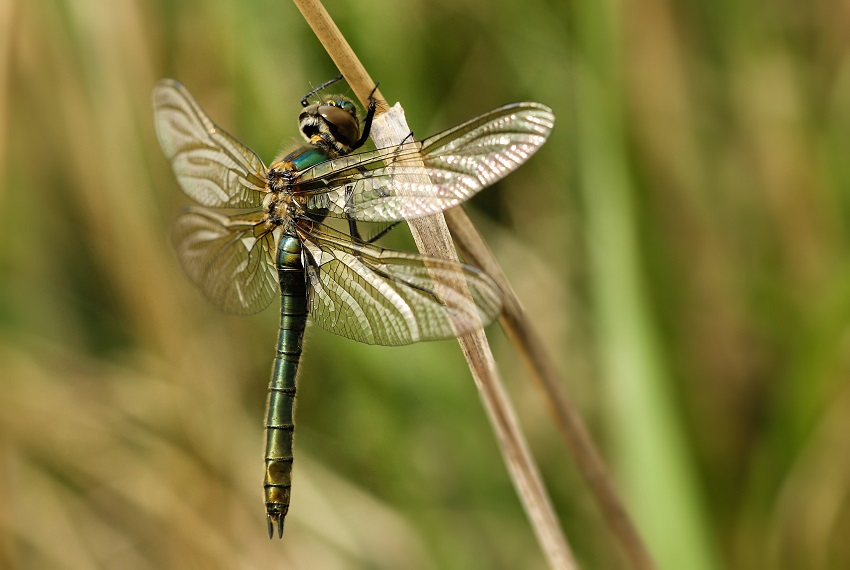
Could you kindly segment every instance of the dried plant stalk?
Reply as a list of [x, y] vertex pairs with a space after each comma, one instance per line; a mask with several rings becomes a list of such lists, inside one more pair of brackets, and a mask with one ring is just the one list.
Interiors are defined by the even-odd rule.
[[[499, 444], [515, 485], [551, 568], [570, 569], [577, 567], [534, 463], [520, 430], [514, 413], [499, 379], [495, 363], [483, 330], [458, 339], [494, 428]], [[320, 2], [316, 0], [295, 0], [296, 4], [362, 103], [367, 100], [374, 84]], [[409, 222], [417, 246], [422, 253], [433, 256], [458, 259], [443, 215], [438, 215]], [[378, 146], [389, 146], [399, 143], [410, 132], [401, 112], [377, 116], [371, 135]], [[383, 99], [377, 92], [376, 98]]]
[[549, 411], [562, 436], [565, 440], [572, 456], [601, 511], [609, 528], [632, 566], [639, 570], [654, 570], [655, 564], [625, 508], [609, 475], [604, 462], [593, 441], [583, 420], [565, 391], [554, 364], [544, 349], [544, 345], [507, 280], [501, 268], [466, 214], [460, 207], [447, 211], [445, 217], [458, 247], [466, 260], [491, 276], [499, 287], [505, 302], [500, 323], [521, 356], [545, 397]]
[[[465, 356], [494, 431], [509, 472], [540, 544], [552, 568], [577, 568], [533, 459], [523, 436], [512, 407], [503, 387], [484, 330], [480, 329], [473, 333], [459, 337], [458, 341]], [[434, 216], [408, 221], [418, 248], [423, 254], [457, 260], [457, 254], [442, 213]], [[400, 106], [396, 105], [390, 111], [379, 116], [373, 124], [373, 138], [379, 147], [396, 145], [410, 132]]]

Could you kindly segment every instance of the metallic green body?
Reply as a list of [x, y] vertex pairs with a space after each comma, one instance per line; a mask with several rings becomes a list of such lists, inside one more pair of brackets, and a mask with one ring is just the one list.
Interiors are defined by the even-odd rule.
[[289, 162], [294, 166], [296, 170], [302, 170], [328, 160], [330, 158], [327, 153], [317, 148], [309, 146], [303, 146], [285, 156], [281, 162]]
[[283, 533], [283, 520], [289, 509], [293, 455], [294, 409], [297, 370], [302, 348], [302, 342], [307, 320], [307, 297], [305, 276], [301, 253], [302, 247], [298, 239], [293, 235], [284, 234], [280, 240], [277, 255], [277, 265], [281, 294], [281, 316], [277, 350], [272, 370], [267, 411], [265, 469], [264, 488], [270, 536], [276, 521], [279, 535]]

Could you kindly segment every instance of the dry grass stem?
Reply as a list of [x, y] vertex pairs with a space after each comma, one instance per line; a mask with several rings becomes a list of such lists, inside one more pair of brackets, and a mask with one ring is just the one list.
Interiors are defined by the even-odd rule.
[[524, 361], [530, 373], [545, 396], [549, 411], [603, 515], [611, 531], [634, 569], [651, 570], [655, 565], [614, 486], [604, 462], [594, 443], [584, 422], [564, 389], [554, 364], [544, 348], [544, 344], [529, 320], [519, 300], [513, 291], [501, 268], [466, 214], [460, 207], [447, 212], [445, 217], [457, 245], [466, 260], [489, 274], [497, 283], [505, 301], [500, 323]]
[[[457, 338], [475, 380], [515, 486], [551, 568], [568, 569], [577, 567], [537, 469], [518, 424], [515, 414], [501, 383], [490, 348], [483, 330]], [[365, 103], [374, 84], [320, 2], [316, 0], [295, 0], [296, 4], [360, 100]], [[424, 254], [451, 259], [458, 259], [443, 214], [408, 222], [419, 250]], [[382, 114], [376, 118], [372, 131], [373, 139], [378, 147], [399, 144], [410, 131], [399, 108], [394, 108], [393, 112]]]

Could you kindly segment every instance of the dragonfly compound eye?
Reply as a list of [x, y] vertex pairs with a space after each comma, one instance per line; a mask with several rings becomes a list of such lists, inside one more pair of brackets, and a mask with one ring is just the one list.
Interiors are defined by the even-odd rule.
[[318, 110], [319, 114], [325, 121], [328, 127], [338, 140], [349, 146], [353, 145], [359, 139], [359, 127], [357, 118], [347, 111], [339, 107], [327, 105], [322, 105]]

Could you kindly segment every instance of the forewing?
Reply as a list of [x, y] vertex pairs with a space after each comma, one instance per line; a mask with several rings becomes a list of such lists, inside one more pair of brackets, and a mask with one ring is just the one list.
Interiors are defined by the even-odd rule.
[[153, 91], [156, 129], [160, 143], [182, 189], [191, 198], [202, 205], [210, 207], [240, 209], [255, 208], [261, 204], [262, 194], [266, 192], [266, 168], [258, 156], [216, 125], [206, 114], [183, 86], [176, 81], [167, 79], [159, 81]]
[[307, 212], [327, 210], [331, 217], [352, 217], [357, 220], [390, 222], [430, 215], [458, 205], [485, 187], [499, 180], [520, 166], [546, 141], [554, 124], [554, 116], [550, 108], [538, 103], [527, 102], [508, 105], [489, 112], [454, 128], [420, 141], [334, 159], [304, 170], [297, 177], [293, 190], [297, 200]]
[[369, 244], [355, 244], [331, 229], [322, 227], [321, 231], [311, 230], [299, 225], [298, 230], [305, 251], [310, 316], [314, 322], [330, 332], [367, 344], [402, 345], [420, 341], [449, 338], [470, 332], [492, 321], [501, 311], [501, 298], [494, 282], [483, 272], [462, 263], [385, 249]]
[[180, 262], [190, 278], [212, 302], [229, 312], [243, 314], [254, 313], [266, 307], [276, 295], [278, 287], [274, 263], [275, 241], [274, 235], [257, 222], [261, 220], [260, 213], [230, 217], [205, 208], [193, 207], [185, 210], [174, 223], [172, 237]]

